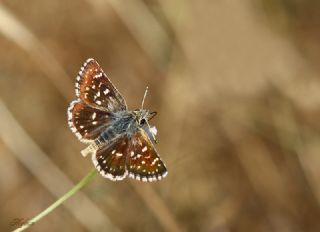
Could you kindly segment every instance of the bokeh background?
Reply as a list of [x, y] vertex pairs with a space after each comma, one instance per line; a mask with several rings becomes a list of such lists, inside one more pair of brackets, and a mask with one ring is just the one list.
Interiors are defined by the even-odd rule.
[[320, 153], [320, 58], [320, 1], [278, 0], [207, 0], [197, 1], [143, 0], [31, 1], [3, 0], [0, 5], [0, 231], [10, 231], [16, 228], [14, 221], [32, 218], [65, 193], [93, 168], [90, 158], [84, 159], [79, 153], [84, 147], [68, 129], [66, 112], [69, 102], [75, 98], [74, 89], [75, 77], [85, 59], [94, 56], [124, 96], [131, 110], [139, 107], [146, 85], [150, 89], [145, 106], [159, 113], [152, 123], [158, 127], [158, 149], [169, 170], [169, 175], [162, 181], [154, 183], [142, 183], [129, 179], [114, 183], [97, 175], [82, 190], [53, 212], [31, 227], [29, 231], [141, 231], [284, 232], [320, 232]]

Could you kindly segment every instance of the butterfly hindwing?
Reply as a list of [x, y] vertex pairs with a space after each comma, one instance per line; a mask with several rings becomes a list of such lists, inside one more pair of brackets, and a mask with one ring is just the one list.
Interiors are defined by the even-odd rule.
[[114, 181], [121, 180], [127, 176], [128, 172], [126, 168], [126, 160], [129, 142], [128, 144], [128, 136], [124, 136], [112, 142], [110, 146], [103, 146], [97, 149], [94, 155], [93, 153], [92, 159], [94, 164], [102, 176]]
[[164, 164], [157, 153], [152, 143], [147, 134], [144, 130], [140, 128], [137, 133], [132, 136], [129, 143], [130, 143], [128, 153], [127, 164], [127, 168], [129, 173], [129, 177], [139, 180], [146, 181], [153, 181], [160, 180], [167, 175], [167, 170]]
[[90, 142], [98, 137], [103, 130], [110, 124], [111, 120], [110, 113], [97, 109], [91, 107], [87, 105], [80, 100], [76, 100], [70, 103], [68, 110], [68, 123], [70, 128], [76, 135], [80, 141], [85, 142]]
[[82, 66], [76, 79], [76, 85], [75, 83], [76, 91], [76, 95], [85, 103], [95, 108], [111, 112], [126, 110], [127, 108], [126, 104], [124, 99], [108, 78], [100, 66], [95, 60], [90, 58]]

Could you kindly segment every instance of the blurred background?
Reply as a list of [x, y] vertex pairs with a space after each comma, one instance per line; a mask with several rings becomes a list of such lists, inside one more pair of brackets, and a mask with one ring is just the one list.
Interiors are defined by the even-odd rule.
[[158, 129], [158, 150], [170, 172], [162, 182], [142, 183], [129, 179], [119, 182], [112, 182], [97, 175], [82, 190], [53, 212], [31, 227], [30, 231], [147, 231], [278, 232], [320, 231], [320, 155], [320, 77], [320, 2], [313, 0], [306, 1], [292, 0], [163, 1], [130, 0], [32, 1], [27, 3], [15, 0], [5, 0], [0, 2], [0, 227], [0, 231], [10, 231], [16, 228], [15, 222], [27, 220], [43, 210], [66, 192], [93, 168], [90, 158], [83, 158], [79, 152], [86, 146], [80, 143], [68, 128], [66, 112], [69, 102], [75, 98], [74, 81], [81, 65], [88, 57], [94, 57], [100, 64], [123, 95], [132, 110], [140, 106], [145, 87], [150, 86], [145, 106], [159, 112], [152, 122]]

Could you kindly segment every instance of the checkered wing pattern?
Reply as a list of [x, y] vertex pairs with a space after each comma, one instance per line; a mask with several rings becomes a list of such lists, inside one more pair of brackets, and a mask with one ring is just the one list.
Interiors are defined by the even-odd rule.
[[105, 177], [111, 180], [115, 181], [124, 179], [127, 176], [128, 172], [126, 168], [126, 161], [129, 142], [128, 137], [124, 136], [122, 138], [118, 139], [113, 143], [109, 146], [104, 146], [100, 147], [92, 157], [93, 162], [100, 174]]
[[82, 142], [88, 143], [97, 138], [100, 134], [111, 122], [111, 118], [110, 113], [97, 109], [91, 107], [85, 104], [85, 103], [78, 99], [78, 100], [73, 101], [68, 109], [68, 122], [69, 126], [78, 138]]
[[86, 104], [99, 109], [106, 111], [114, 112], [128, 109], [124, 99], [119, 92], [114, 86], [109, 79], [100, 66], [95, 60], [90, 58], [85, 62], [81, 68], [77, 77], [75, 86], [76, 90], [76, 95]]
[[127, 107], [124, 99], [108, 78], [99, 65], [94, 59], [88, 59], [81, 68], [76, 80], [75, 88], [78, 99], [72, 102], [71, 103], [68, 109], [68, 122], [71, 129], [76, 135], [81, 142], [89, 143], [96, 139], [103, 130], [108, 127], [112, 120], [112, 113], [127, 109]]
[[133, 135], [129, 142], [128, 156], [127, 161], [127, 168], [129, 173], [129, 177], [139, 180], [152, 182], [150, 181], [162, 180], [167, 174], [167, 170], [164, 164], [157, 153], [153, 144], [144, 130], [140, 128], [137, 133]]

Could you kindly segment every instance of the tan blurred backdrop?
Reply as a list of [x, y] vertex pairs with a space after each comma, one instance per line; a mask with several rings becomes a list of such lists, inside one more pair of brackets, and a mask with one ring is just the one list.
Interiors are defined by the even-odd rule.
[[0, 216], [0, 231], [11, 231], [15, 220], [32, 218], [61, 196], [93, 168], [91, 160], [81, 157], [80, 152], [85, 146], [78, 141], [67, 126], [66, 110], [70, 101], [74, 99], [74, 81], [81, 64], [91, 56], [97, 60], [126, 99], [130, 109], [139, 107], [145, 87], [150, 88], [145, 107], [159, 112], [153, 122], [159, 130], [157, 149], [168, 167], [169, 174], [162, 182], [142, 183], [129, 179], [119, 182], [112, 182], [98, 175], [65, 204], [31, 227], [29, 231], [145, 231], [280, 232], [320, 231], [320, 186], [320, 83], [319, 79], [320, 25], [320, 3], [316, 1], [281, 0], [169, 1], [115, 0], [29, 1], [5, 0], [0, 3]]

